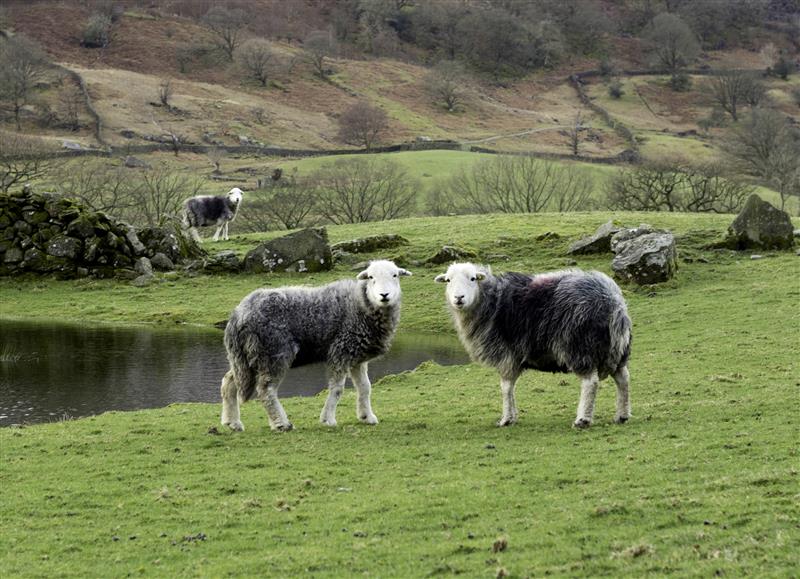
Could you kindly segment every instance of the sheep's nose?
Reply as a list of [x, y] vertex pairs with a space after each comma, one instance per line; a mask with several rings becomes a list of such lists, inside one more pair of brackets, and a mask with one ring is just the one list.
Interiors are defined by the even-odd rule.
[[389, 301], [388, 299], [389, 293], [380, 293], [382, 303], [383, 302]]
[[454, 298], [457, 304], [459, 304], [463, 303], [464, 297], [466, 296], [462, 295], [458, 295], [454, 296]]

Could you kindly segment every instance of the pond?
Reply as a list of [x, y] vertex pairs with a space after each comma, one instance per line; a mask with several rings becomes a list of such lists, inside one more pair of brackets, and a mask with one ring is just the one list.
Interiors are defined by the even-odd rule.
[[[0, 321], [0, 427], [15, 424], [45, 422], [91, 415], [113, 410], [130, 410], [161, 407], [178, 402], [219, 402], [219, 384], [228, 367], [220, 330], [207, 329], [156, 329], [133, 327], [91, 326], [9, 321]], [[383, 376], [415, 368], [423, 361], [433, 360], [442, 365], [467, 363], [467, 356], [455, 337], [400, 333], [388, 355], [370, 364], [370, 376], [373, 382]], [[280, 397], [315, 395], [326, 387], [324, 366], [316, 364], [290, 370], [280, 389]]]

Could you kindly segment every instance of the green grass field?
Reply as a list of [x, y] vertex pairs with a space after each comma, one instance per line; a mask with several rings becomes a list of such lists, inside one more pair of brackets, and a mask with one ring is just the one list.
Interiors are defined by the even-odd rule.
[[[69, 422], [0, 430], [1, 576], [152, 576], [157, 577], [294, 576], [467, 577], [710, 575], [794, 576], [800, 563], [797, 426], [800, 260], [793, 252], [769, 253], [755, 262], [747, 254], [704, 249], [723, 234], [731, 215], [613, 214], [625, 226], [646, 222], [675, 231], [682, 260], [677, 279], [657, 287], [623, 287], [634, 325], [631, 383], [633, 419], [624, 426], [613, 425], [614, 387], [606, 383], [599, 393], [595, 426], [583, 432], [570, 428], [580, 390], [575, 377], [530, 372], [519, 383], [520, 423], [508, 429], [495, 428], [501, 403], [496, 373], [474, 365], [443, 368], [432, 364], [376, 382], [372, 401], [381, 424], [367, 428], [356, 421], [352, 390], [342, 398], [337, 429], [317, 424], [323, 397], [284, 400], [296, 430], [286, 434], [270, 433], [263, 410], [256, 402], [243, 406], [244, 433], [232, 434], [218, 426], [218, 405], [182, 404], [158, 410], [108, 414]], [[341, 266], [326, 275], [181, 277], [142, 289], [111, 281], [0, 280], [1, 316], [119, 322], [210, 323], [222, 319], [251, 288], [289, 283], [318, 283], [355, 273]], [[444, 242], [469, 246], [497, 270], [539, 271], [565, 267], [568, 243], [606, 221], [612, 214], [542, 214], [405, 220], [329, 228], [332, 242], [381, 231], [405, 235], [412, 245], [390, 256], [408, 262], [426, 257]], [[452, 333], [440, 286], [431, 280], [441, 269], [409, 265], [416, 275], [404, 280], [403, 329]], [[577, 266], [610, 272], [610, 255], [577, 257]], [[248, 235], [218, 246], [243, 251], [258, 240]], [[550, 230], [562, 237], [538, 242], [534, 237]]]

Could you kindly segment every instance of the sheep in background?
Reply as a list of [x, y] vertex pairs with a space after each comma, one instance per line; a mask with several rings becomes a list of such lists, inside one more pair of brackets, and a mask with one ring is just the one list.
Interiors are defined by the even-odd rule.
[[630, 416], [628, 360], [631, 342], [631, 324], [623, 296], [617, 284], [602, 272], [570, 270], [534, 275], [508, 273], [495, 277], [489, 272], [469, 263], [452, 264], [445, 274], [438, 275], [434, 280], [447, 284], [446, 297], [460, 339], [472, 360], [496, 368], [500, 374], [504, 410], [497, 426], [506, 426], [516, 422], [518, 416], [514, 394], [515, 383], [524, 369], [574, 373], [581, 378], [581, 394], [574, 427], [583, 428], [591, 426], [598, 383], [611, 374], [617, 384], [616, 421], [623, 424]]
[[224, 340], [230, 366], [221, 383], [222, 407], [221, 423], [239, 432], [244, 429], [240, 416], [239, 404], [253, 398], [263, 400], [272, 430], [288, 431], [293, 428], [278, 398], [278, 389], [288, 368], [316, 362], [325, 362], [328, 370], [329, 393], [320, 417], [322, 424], [336, 426], [336, 409], [348, 372], [357, 391], [357, 418], [367, 424], [377, 424], [378, 420], [372, 410], [370, 401], [371, 385], [367, 371], [368, 361], [388, 352], [400, 318], [401, 292], [399, 277], [412, 275], [406, 270], [398, 267], [391, 261], [380, 260], [373, 262], [353, 280], [341, 280], [318, 288], [292, 287], [256, 290], [243, 299], [233, 312], [226, 327]]
[[183, 221], [184, 227], [188, 228], [192, 237], [199, 243], [201, 240], [196, 228], [201, 226], [216, 225], [217, 229], [213, 237], [213, 241], [218, 241], [222, 232], [224, 240], [228, 240], [228, 225], [236, 217], [242, 200], [243, 192], [238, 188], [233, 188], [225, 196], [197, 196], [189, 198], [184, 202], [183, 215]]

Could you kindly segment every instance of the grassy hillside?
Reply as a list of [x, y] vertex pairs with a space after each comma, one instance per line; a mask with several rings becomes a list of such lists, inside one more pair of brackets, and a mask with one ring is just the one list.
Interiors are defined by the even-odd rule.
[[[731, 217], [706, 215], [618, 214], [614, 218], [629, 226], [644, 221], [676, 231], [682, 261], [676, 280], [659, 286], [624, 289], [635, 328], [631, 363], [633, 418], [626, 426], [613, 425], [613, 386], [600, 390], [596, 424], [585, 432], [570, 429], [579, 391], [574, 377], [528, 372], [519, 384], [520, 424], [504, 430], [493, 426], [501, 408], [496, 373], [473, 365], [443, 368], [431, 365], [377, 382], [372, 402], [382, 423], [370, 428], [356, 422], [351, 391], [342, 398], [337, 429], [325, 429], [316, 422], [323, 398], [289, 399], [284, 404], [297, 429], [283, 436], [269, 432], [262, 407], [252, 402], [242, 410], [247, 432], [235, 435], [218, 429], [218, 405], [184, 404], [153, 411], [112, 413], [76, 421], [1, 430], [0, 500], [5, 532], [0, 535], [0, 567], [5, 575], [82, 577], [104, 575], [186, 576], [267, 575], [483, 576], [586, 575], [792, 575], [798, 565], [797, 428], [789, 401], [796, 397], [800, 259], [788, 252], [752, 261], [748, 255], [702, 249], [723, 232]], [[342, 267], [325, 274], [176, 278], [142, 290], [114, 281], [1, 280], [2, 315], [85, 320], [210, 323], [224, 317], [246, 292], [261, 285], [320, 282], [354, 273]], [[429, 256], [443, 242], [470, 246], [497, 269], [546, 270], [565, 266], [567, 244], [611, 217], [608, 213], [423, 219], [329, 228], [334, 241], [381, 231], [401, 233], [413, 243], [395, 256], [409, 261]], [[451, 332], [440, 286], [431, 280], [440, 269], [417, 266], [404, 282], [403, 329]], [[576, 258], [579, 267], [609, 270], [610, 255]], [[246, 236], [218, 246], [244, 250], [264, 236]], [[550, 230], [562, 237], [538, 242], [535, 237]]]

